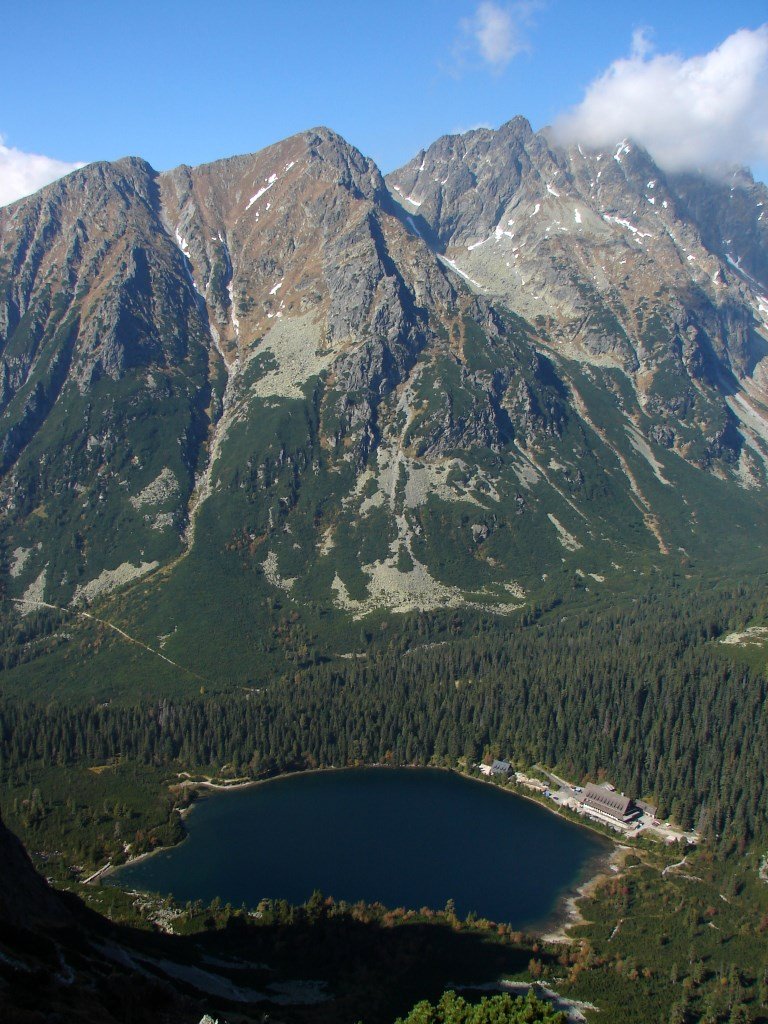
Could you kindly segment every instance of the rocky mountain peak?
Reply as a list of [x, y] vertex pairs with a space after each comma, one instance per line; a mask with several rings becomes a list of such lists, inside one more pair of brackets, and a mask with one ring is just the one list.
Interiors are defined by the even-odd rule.
[[[215, 162], [195, 169], [179, 168], [159, 177], [164, 220], [189, 264], [195, 287], [208, 306], [213, 330], [218, 334], [225, 357], [230, 363], [243, 344], [250, 345], [275, 325], [270, 322], [313, 313], [322, 314], [338, 292], [326, 271], [336, 275], [337, 267], [330, 264], [330, 253], [347, 230], [376, 234], [369, 217], [379, 220], [388, 197], [382, 177], [374, 164], [329, 129], [319, 128], [299, 134], [253, 155]], [[375, 258], [375, 246], [371, 240], [370, 255]], [[338, 325], [332, 324], [331, 333], [338, 333]]]
[[715, 184], [697, 176], [667, 175], [630, 139], [603, 150], [559, 146], [520, 117], [500, 127], [443, 137], [385, 180], [373, 162], [326, 127], [313, 128], [251, 154], [157, 174], [140, 160], [93, 165], [0, 213], [0, 481], [5, 507], [1, 536], [7, 592], [26, 614], [45, 601], [77, 610], [118, 590], [154, 617], [173, 662], [187, 654], [175, 609], [220, 600], [236, 615], [271, 595], [299, 614], [364, 616], [377, 611], [471, 606], [499, 615], [570, 565], [599, 582], [632, 560], [692, 551], [722, 513], [721, 494], [744, 531], [763, 510], [768, 477], [768, 306], [761, 283], [766, 253], [763, 188], [742, 177]]
[[[626, 138], [603, 150], [557, 146], [548, 130], [534, 134], [526, 123], [516, 120], [495, 131], [481, 130], [439, 140], [419, 158], [387, 177], [393, 195], [406, 210], [415, 210], [434, 230], [440, 248], [478, 292], [497, 297], [541, 327], [541, 342], [565, 356], [614, 365], [628, 374], [642, 406], [664, 419], [663, 433], [681, 453], [693, 451], [673, 425], [681, 409], [702, 406], [701, 386], [707, 389], [707, 422], [718, 407], [715, 450], [722, 455], [739, 433], [730, 429], [734, 415], [753, 442], [751, 415], [765, 421], [765, 262], [768, 240], [762, 209], [764, 187], [756, 187], [748, 175], [736, 175], [719, 184], [699, 175], [666, 175], [643, 148]], [[741, 418], [738, 405], [722, 393], [721, 379], [740, 379], [750, 411]], [[739, 459], [739, 451], [731, 448], [729, 458]]]

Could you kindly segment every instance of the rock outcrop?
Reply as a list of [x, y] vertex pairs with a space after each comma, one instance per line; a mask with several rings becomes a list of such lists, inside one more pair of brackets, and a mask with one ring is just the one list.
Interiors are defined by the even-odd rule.
[[[312, 620], [463, 605], [501, 615], [567, 572], [630, 572], [632, 560], [759, 553], [768, 492], [768, 327], [765, 189], [742, 172], [723, 182], [692, 175], [666, 175], [630, 140], [603, 152], [560, 147], [519, 117], [500, 128], [444, 137], [385, 180], [372, 162], [325, 127], [298, 134], [257, 153], [159, 174], [138, 159], [89, 166], [0, 212], [0, 487], [5, 591], [23, 615], [47, 603], [79, 609], [124, 593], [119, 616], [127, 633], [174, 662], [192, 652], [218, 670], [231, 651], [223, 636], [185, 627], [208, 617], [207, 606], [256, 609], [240, 637], [248, 650], [261, 636], [263, 609], [277, 599]], [[724, 508], [732, 528], [722, 543]]]

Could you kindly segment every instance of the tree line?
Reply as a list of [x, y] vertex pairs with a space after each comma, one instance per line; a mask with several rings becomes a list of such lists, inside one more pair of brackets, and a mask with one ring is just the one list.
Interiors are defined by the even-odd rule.
[[220, 770], [226, 765], [239, 774], [257, 777], [306, 768], [376, 763], [457, 765], [499, 755], [523, 766], [542, 763], [578, 780], [607, 778], [627, 793], [656, 801], [660, 813], [727, 845], [742, 844], [768, 833], [765, 780], [768, 775], [768, 686], [764, 671], [730, 655], [717, 640], [739, 606], [759, 606], [755, 593], [716, 590], [696, 603], [659, 588], [620, 606], [531, 619], [519, 628], [433, 640], [417, 616], [386, 646], [372, 647], [367, 657], [309, 666], [280, 677], [262, 688], [176, 699], [161, 698], [132, 706], [8, 700], [0, 703], [0, 773], [13, 780], [32, 765], [102, 764], [116, 757], [148, 765]]

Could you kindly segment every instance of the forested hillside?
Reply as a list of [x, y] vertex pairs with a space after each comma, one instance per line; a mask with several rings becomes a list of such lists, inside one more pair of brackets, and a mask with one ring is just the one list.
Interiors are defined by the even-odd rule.
[[[647, 798], [686, 828], [696, 827], [715, 846], [726, 851], [768, 836], [768, 818], [763, 781], [768, 771], [766, 651], [723, 644], [722, 638], [748, 621], [767, 621], [765, 584], [693, 586], [682, 579], [658, 581], [621, 606], [588, 602], [576, 611], [534, 609], [514, 628], [501, 632], [496, 624], [474, 629], [457, 614], [443, 620], [414, 615], [394, 636], [375, 639], [368, 655], [301, 667], [256, 689], [169, 699], [158, 693], [138, 703], [5, 700], [0, 711], [4, 786], [13, 796], [11, 819], [35, 850], [66, 826], [70, 807], [53, 778], [82, 766], [120, 764], [125, 775], [139, 767], [169, 773], [198, 768], [217, 775], [225, 767], [236, 777], [259, 777], [306, 768], [374, 763], [470, 765], [486, 754], [508, 757], [524, 768], [539, 762], [575, 778], [606, 778], [627, 791]], [[119, 851], [125, 826], [109, 834], [120, 814], [107, 807], [102, 822], [71, 838], [90, 862]]]

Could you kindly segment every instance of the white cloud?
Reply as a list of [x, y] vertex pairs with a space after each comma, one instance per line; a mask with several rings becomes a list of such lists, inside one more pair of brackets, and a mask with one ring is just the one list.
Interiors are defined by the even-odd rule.
[[4, 138], [0, 135], [0, 207], [20, 198], [29, 195], [61, 176], [84, 165], [80, 163], [69, 163], [42, 155], [29, 153], [6, 146]]
[[487, 65], [494, 71], [502, 71], [514, 57], [528, 48], [524, 29], [530, 24], [531, 16], [539, 5], [538, 0], [525, 0], [509, 5], [501, 5], [488, 0], [484, 0], [477, 8], [473, 16], [462, 20], [461, 25], [462, 39], [460, 49], [473, 51]]
[[644, 146], [664, 169], [672, 170], [735, 163], [749, 164], [768, 160], [768, 23], [755, 30], [738, 30], [709, 53], [685, 59], [677, 54], [656, 54], [645, 29], [634, 33], [630, 56], [617, 60], [587, 88], [582, 103], [555, 123], [555, 135], [561, 142], [576, 142], [597, 147], [631, 137]]
[[652, 54], [654, 49], [651, 30], [647, 27], [639, 27], [634, 30], [632, 35], [631, 52], [632, 58], [642, 60], [648, 57]]

